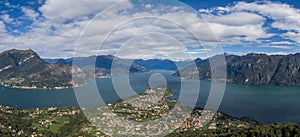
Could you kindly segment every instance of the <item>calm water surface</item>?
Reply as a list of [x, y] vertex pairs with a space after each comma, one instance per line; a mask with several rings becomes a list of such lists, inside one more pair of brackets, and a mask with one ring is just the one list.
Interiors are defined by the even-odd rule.
[[[227, 84], [224, 96], [221, 104], [218, 110], [237, 117], [249, 116], [263, 123], [286, 122], [291, 122], [300, 123], [300, 86], [265, 86], [247, 85]], [[78, 106], [74, 91], [74, 89], [51, 90], [47, 89], [13, 89], [2, 87], [0, 87], [0, 104], [21, 108], [34, 108], [38, 107], [40, 108], [55, 107]], [[174, 94], [173, 98], [176, 99], [180, 94], [180, 79], [172, 76], [173, 72], [163, 71], [154, 71], [146, 73], [138, 73], [130, 75], [130, 80], [132, 88], [139, 94], [148, 88], [148, 80], [152, 73], [160, 73], [164, 75], [167, 80], [169, 87], [173, 90]], [[111, 103], [120, 99], [114, 90], [111, 79], [97, 79], [96, 82], [101, 96], [105, 101], [107, 103]], [[210, 90], [210, 81], [206, 80], [201, 80], [200, 91], [197, 102], [197, 106], [204, 107]], [[82, 87], [88, 90], [92, 81], [88, 81], [86, 86]], [[193, 93], [188, 93], [185, 97], [194, 96], [196, 95]], [[192, 80], [188, 80], [187, 83], [194, 81]]]

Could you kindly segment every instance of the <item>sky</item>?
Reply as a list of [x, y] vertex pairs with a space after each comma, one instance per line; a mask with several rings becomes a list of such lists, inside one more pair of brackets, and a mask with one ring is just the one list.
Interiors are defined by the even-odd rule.
[[159, 0], [64, 0], [2, 0], [0, 3], [0, 52], [14, 48], [19, 49], [32, 49], [38, 53], [42, 58], [67, 58], [75, 56], [87, 56], [97, 54], [110, 54], [126, 58], [170, 58], [179, 60], [190, 57], [194, 58], [199, 57], [201, 58], [222, 52], [233, 54], [241, 55], [253, 52], [269, 54], [292, 54], [300, 52], [300, 1], [296, 0], [262, 1], [258, 1], [248, 0], [244, 1], [228, 0], [181, 0], [181, 2], [173, 0], [166, 0], [163, 2]]

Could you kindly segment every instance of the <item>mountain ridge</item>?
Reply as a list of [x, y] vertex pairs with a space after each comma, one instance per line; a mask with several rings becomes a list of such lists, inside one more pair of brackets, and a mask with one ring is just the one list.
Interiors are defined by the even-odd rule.
[[[225, 55], [226, 66], [227, 76], [227, 81], [232, 83], [243, 84], [266, 85], [272, 85], [270, 84], [279, 85], [300, 85], [300, 53], [285, 55], [269, 55], [258, 53], [252, 53], [240, 56], [236, 55]], [[214, 57], [196, 62], [198, 72], [201, 79], [210, 79], [212, 74], [211, 69], [209, 62], [209, 59], [213, 59], [215, 56]], [[194, 78], [197, 72], [194, 70], [189, 70], [189, 67], [185, 66], [180, 70], [182, 74], [178, 71], [173, 76], [181, 76], [185, 78]]]
[[[177, 70], [177, 66], [175, 65], [180, 65], [184, 63], [186, 61], [174, 61], [167, 59], [125, 59], [121, 58], [111, 55], [100, 55], [98, 56], [80, 57], [75, 57], [76, 60], [77, 59], [87, 59], [91, 57], [96, 58], [100, 58], [111, 57], [113, 60], [113, 58], [120, 59], [124, 60], [125, 62], [132, 63], [134, 67], [135, 65], [140, 66], [148, 70]], [[72, 64], [72, 61], [74, 58], [67, 58], [65, 59], [61, 58], [58, 58], [54, 59], [43, 59], [47, 62], [53, 64]], [[96, 59], [95, 66], [101, 68], [103, 68], [104, 67], [99, 67], [99, 64], [97, 64], [98, 59], [97, 61]], [[111, 62], [110, 64], [112, 64]]]
[[[56, 59], [45, 59], [48, 63], [65, 65], [66, 64], [73, 65], [77, 66], [83, 70], [91, 77], [93, 76], [97, 78], [108, 77], [113, 73], [118, 74], [123, 74], [141, 72], [145, 72], [149, 71], [145, 68], [141, 66], [134, 63], [133, 62], [130, 66], [130, 61], [125, 59], [119, 58], [115, 56], [111, 55], [101, 55], [97, 56], [93, 55], [94, 56], [84, 57], [77, 57], [64, 59], [60, 58]], [[112, 65], [114, 65], [113, 71], [112, 69]]]
[[49, 64], [39, 57], [39, 55], [32, 50], [22, 50], [13, 49], [0, 53], [0, 85], [8, 87], [17, 88], [68, 88], [76, 86], [82, 83], [78, 83], [72, 80], [72, 74], [73, 74], [79, 77], [83, 77], [85, 76], [79, 68], [69, 65]]
[[[75, 85], [75, 83], [72, 79], [72, 72], [71, 70], [75, 68], [79, 77], [94, 77], [98, 78], [109, 77], [112, 71], [112, 62], [115, 66], [113, 73], [120, 74], [142, 72], [146, 72], [150, 70], [160, 69], [167, 70], [175, 70], [176, 72], [173, 76], [180, 76], [184, 78], [195, 78], [198, 70], [200, 79], [210, 79], [212, 74], [210, 66], [209, 60], [221, 55], [219, 55], [206, 59], [197, 58], [193, 61], [187, 62], [189, 61], [175, 62], [170, 60], [152, 59], [147, 60], [139, 59], [123, 59], [111, 55], [107, 55], [84, 57], [78, 57], [66, 59], [42, 59], [32, 50], [22, 50], [12, 49], [1, 53], [0, 54], [0, 80], [0, 85], [11, 87], [26, 87], [40, 87], [38, 88], [51, 87], [71, 87]], [[269, 85], [300, 85], [300, 53], [285, 55], [270, 55], [259, 53], [251, 53], [244, 55], [239, 55], [225, 54], [227, 77], [227, 82], [242, 84]], [[190, 67], [196, 63], [197, 71]], [[76, 61], [74, 65], [73, 62], [74, 58]], [[92, 68], [96, 66], [95, 70]]]

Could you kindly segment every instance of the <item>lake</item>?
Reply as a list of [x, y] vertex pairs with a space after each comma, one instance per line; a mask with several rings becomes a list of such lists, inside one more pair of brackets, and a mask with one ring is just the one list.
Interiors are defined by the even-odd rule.
[[[284, 86], [262, 85], [249, 85], [227, 84], [225, 92], [219, 111], [238, 117], [242, 117], [245, 116], [250, 117], [267, 124], [277, 122], [291, 122], [300, 123], [300, 86]], [[6, 105], [18, 108], [40, 108], [55, 107], [78, 106], [78, 104], [75, 95], [74, 89], [62, 89], [58, 90], [42, 89], [15, 89], [0, 87], [0, 105]], [[160, 73], [165, 76], [168, 86], [173, 90], [174, 94], [172, 98], [177, 99], [180, 93], [181, 81], [178, 77], [173, 77], [171, 71], [161, 71], [157, 70], [146, 73], [136, 73], [130, 75], [130, 83], [132, 87], [137, 93], [141, 93], [148, 88], [149, 83], [148, 80], [151, 75], [155, 73]], [[104, 79], [97, 79], [96, 82], [101, 96], [106, 103], [111, 103], [120, 99], [114, 89], [110, 78], [106, 78]], [[200, 80], [200, 94], [198, 95], [197, 106], [204, 107], [209, 93], [211, 84], [209, 80]], [[88, 93], [89, 86], [94, 82], [90, 79], [85, 86], [79, 88], [85, 89]], [[194, 93], [185, 94], [187, 98], [196, 96]], [[195, 80], [187, 80], [186, 82], [192, 82]]]

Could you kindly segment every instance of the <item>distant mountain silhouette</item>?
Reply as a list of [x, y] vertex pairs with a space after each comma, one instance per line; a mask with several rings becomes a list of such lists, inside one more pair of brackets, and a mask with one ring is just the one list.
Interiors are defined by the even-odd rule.
[[147, 60], [138, 59], [134, 60], [134, 63], [144, 67], [150, 70], [177, 70], [177, 68], [176, 64], [178, 65], [182, 63], [183, 62], [175, 62], [170, 60], [164, 59], [165, 60], [157, 59], [151, 59]]
[[[114, 73], [117, 74], [123, 74], [140, 72], [144, 72], [148, 71], [147, 69], [142, 66], [138, 65], [134, 63], [131, 64], [130, 60], [123, 59], [110, 55], [102, 55], [100, 56], [78, 57], [66, 59], [44, 59], [48, 62], [55, 64], [65, 64], [74, 65], [79, 67], [83, 70], [90, 76], [92, 76], [101, 77], [110, 75], [111, 73], [113, 62], [114, 60]], [[77, 60], [73, 63], [73, 62], [74, 60]]]
[[[133, 72], [140, 72], [151, 70], [177, 70], [177, 68], [176, 64], [179, 65], [184, 63], [182, 62], [175, 62], [170, 60], [164, 59], [150, 59], [146, 60], [142, 59], [138, 59], [134, 60], [130, 59], [123, 59], [109, 55], [103, 55], [99, 56], [81, 57], [80, 57], [65, 59], [46, 59], [44, 60], [50, 63], [61, 64], [72, 64], [73, 59], [76, 59], [78, 63], [79, 67], [84, 68], [82, 67], [91, 66], [93, 61], [94, 62], [96, 68], [109, 69], [111, 69], [111, 67], [113, 59], [117, 60], [116, 62], [121, 64], [118, 65], [122, 65], [122, 64], [126, 66], [130, 63], [132, 63], [131, 70]], [[96, 58], [96, 63], [95, 61]]]

